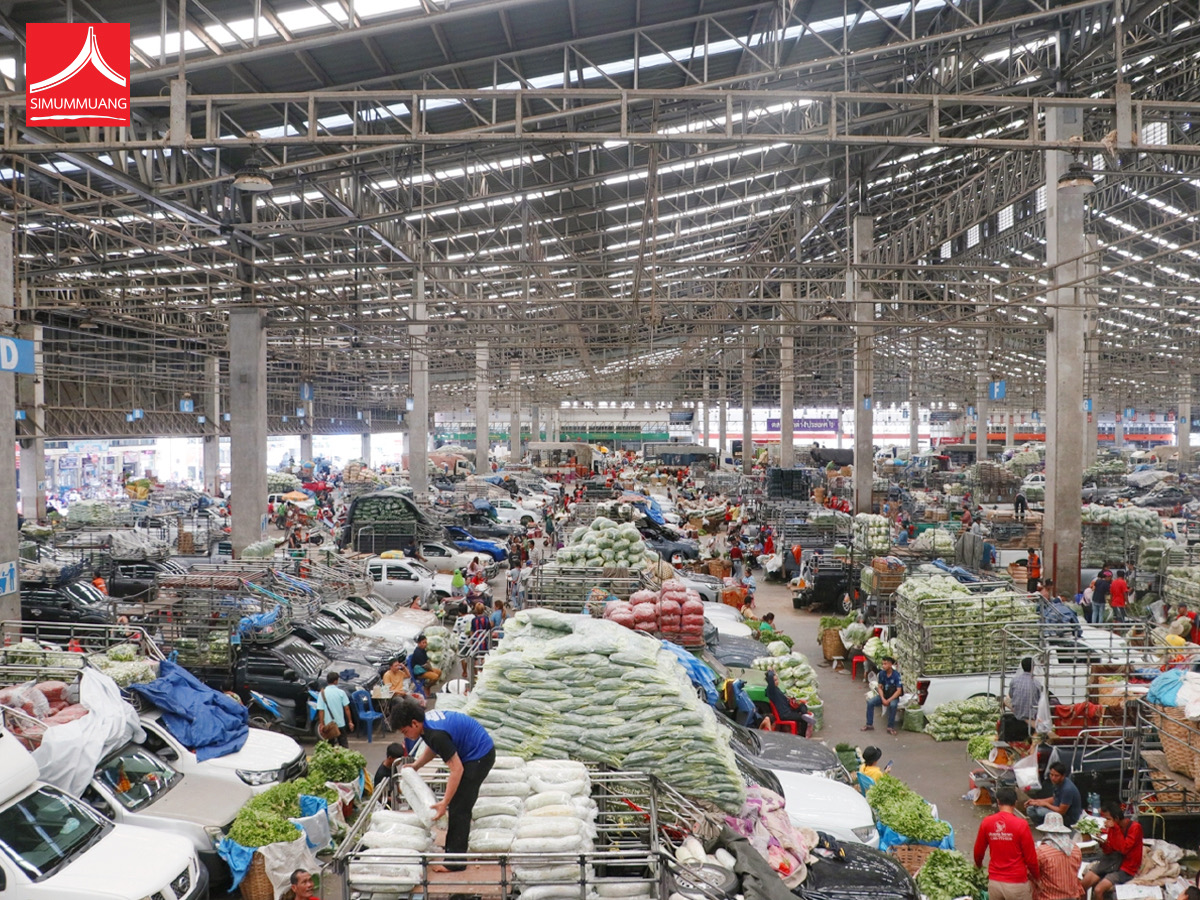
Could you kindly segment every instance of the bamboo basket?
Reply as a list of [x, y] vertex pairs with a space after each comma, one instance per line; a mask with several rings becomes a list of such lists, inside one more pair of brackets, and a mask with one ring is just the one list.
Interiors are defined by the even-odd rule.
[[827, 628], [823, 634], [821, 642], [824, 659], [828, 661], [838, 657], [845, 657], [847, 651], [838, 631], [833, 628]]
[[1172, 771], [1191, 777], [1200, 770], [1200, 733], [1188, 724], [1182, 709], [1178, 707], [1156, 706], [1156, 710], [1158, 727], [1161, 741], [1168, 766]]
[[911, 875], [915, 877], [928, 858], [937, 847], [924, 844], [900, 844], [892, 848], [890, 852], [905, 869]]
[[712, 576], [720, 578], [730, 577], [732, 570], [732, 561], [724, 559], [712, 559], [707, 562], [708, 573]]
[[266, 873], [265, 864], [265, 859], [260, 852], [255, 852], [249, 870], [239, 886], [241, 897], [245, 900], [275, 900], [275, 890]]

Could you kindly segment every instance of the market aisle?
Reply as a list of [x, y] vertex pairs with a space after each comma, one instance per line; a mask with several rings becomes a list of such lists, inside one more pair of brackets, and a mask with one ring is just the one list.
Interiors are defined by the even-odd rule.
[[818, 672], [824, 708], [824, 727], [817, 736], [832, 748], [843, 742], [859, 747], [875, 744], [883, 752], [881, 764], [894, 760], [893, 773], [938, 807], [940, 817], [950, 822], [955, 830], [956, 846], [969, 854], [980, 821], [986, 811], [960, 799], [969, 788], [968, 778], [971, 765], [967, 758], [965, 742], [935, 742], [928, 736], [901, 730], [897, 736], [889, 736], [877, 713], [875, 731], [864, 733], [866, 688], [860, 671], [858, 681], [852, 681], [848, 673], [821, 667], [822, 655], [817, 639], [820, 614], [793, 610], [789, 591], [780, 583], [762, 583], [757, 592], [757, 612], [775, 611], [777, 628], [794, 638], [796, 649], [806, 654]]

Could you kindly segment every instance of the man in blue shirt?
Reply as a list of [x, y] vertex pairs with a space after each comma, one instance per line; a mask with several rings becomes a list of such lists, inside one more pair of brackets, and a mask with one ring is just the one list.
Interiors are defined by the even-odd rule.
[[1082, 799], [1080, 791], [1069, 777], [1066, 765], [1058, 760], [1049, 766], [1049, 778], [1053, 789], [1051, 797], [1028, 801], [1024, 811], [1032, 824], [1040, 825], [1050, 811], [1061, 813], [1065, 825], [1072, 826], [1082, 817]]
[[875, 693], [867, 702], [866, 723], [862, 731], [874, 731], [873, 722], [875, 706], [887, 707], [887, 729], [889, 734], [896, 735], [895, 721], [899, 698], [903, 691], [903, 687], [900, 673], [895, 667], [895, 660], [889, 656], [883, 656], [880, 661], [880, 668]]
[[[437, 755], [448, 765], [449, 776], [443, 798], [433, 807], [435, 819], [447, 813], [448, 821], [445, 849], [448, 854], [466, 854], [468, 847], [472, 811], [479, 794], [480, 786], [495, 763], [496, 753], [492, 739], [481, 725], [468, 715], [456, 711], [426, 710], [412, 700], [405, 700], [394, 707], [390, 721], [391, 727], [409, 740], [423, 739], [426, 747], [412, 765], [413, 770], [419, 770]], [[435, 865], [430, 869], [437, 872], [460, 871], [466, 868], [465, 864], [452, 861], [445, 866]]]

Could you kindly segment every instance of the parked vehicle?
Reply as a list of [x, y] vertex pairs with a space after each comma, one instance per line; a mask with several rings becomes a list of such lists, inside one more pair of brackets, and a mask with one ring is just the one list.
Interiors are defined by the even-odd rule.
[[476, 510], [469, 512], [460, 513], [454, 516], [454, 523], [479, 537], [505, 541], [515, 534], [523, 533], [524, 529], [517, 525], [504, 522], [487, 510]]
[[367, 561], [367, 571], [374, 584], [374, 592], [398, 605], [424, 604], [432, 593], [434, 585], [434, 574], [428, 567], [413, 559], [392, 559], [377, 557]]
[[172, 560], [147, 560], [145, 561], [114, 561], [105, 571], [105, 580], [109, 596], [115, 599], [127, 599], [143, 601], [152, 599], [155, 588], [155, 579], [162, 574], [185, 574], [187, 569]]
[[809, 865], [807, 879], [791, 893], [801, 900], [918, 900], [921, 895], [912, 877], [895, 857], [868, 846], [857, 844], [844, 844], [844, 857], [837, 859], [819, 859]]
[[491, 501], [491, 505], [497, 517], [502, 521], [518, 524], [524, 528], [535, 522], [538, 514], [536, 510], [532, 510], [515, 500], [505, 499], [496, 499]]
[[0, 852], [0, 891], [7, 900], [140, 900], [151, 897], [167, 900], [201, 900], [209, 895], [209, 877], [189, 839], [165, 831], [114, 823], [83, 802], [39, 781], [39, 770], [31, 755], [13, 736], [0, 729], [0, 836], [5, 852]]
[[62, 585], [23, 585], [20, 593], [21, 619], [39, 624], [41, 634], [48, 640], [56, 640], [65, 643], [71, 639], [71, 625], [106, 625], [115, 622], [109, 599], [90, 584], [74, 582]]
[[731, 721], [723, 721], [733, 734], [731, 740], [739, 755], [749, 759], [765, 769], [790, 771], [817, 775], [850, 784], [850, 777], [835, 752], [822, 742], [787, 733], [750, 729]]
[[498, 563], [506, 561], [508, 557], [508, 552], [505, 546], [499, 542], [477, 538], [466, 529], [459, 526], [449, 525], [445, 529], [447, 539], [452, 542], [455, 547], [463, 551], [475, 554], [486, 554], [493, 562]]
[[644, 541], [648, 547], [656, 552], [665, 560], [673, 562], [677, 560], [695, 560], [699, 558], [699, 547], [695, 541], [671, 538], [661, 531], [648, 528], [643, 526], [639, 526], [639, 531]]
[[490, 580], [498, 574], [498, 567], [494, 560], [486, 554], [464, 551], [445, 543], [424, 541], [419, 544], [420, 559], [432, 570], [449, 574], [458, 568], [465, 574], [468, 567], [474, 559], [479, 558], [484, 568], [485, 579]]

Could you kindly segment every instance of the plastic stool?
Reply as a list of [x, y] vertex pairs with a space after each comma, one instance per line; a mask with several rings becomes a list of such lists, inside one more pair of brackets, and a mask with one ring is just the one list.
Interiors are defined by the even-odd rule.
[[868, 670], [867, 657], [861, 653], [852, 657], [852, 680], [857, 680], [857, 670], [861, 662], [864, 670], [864, 678], [865, 680]]
[[844, 670], [844, 656], [833, 656], [830, 661], [831, 663], [831, 669], [834, 673], [840, 669]]

